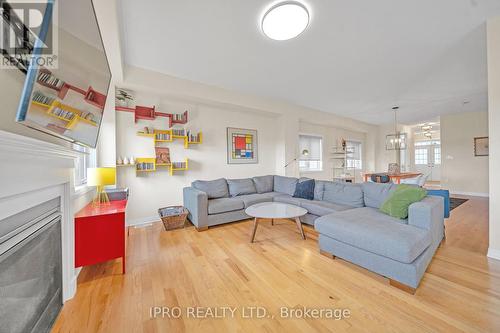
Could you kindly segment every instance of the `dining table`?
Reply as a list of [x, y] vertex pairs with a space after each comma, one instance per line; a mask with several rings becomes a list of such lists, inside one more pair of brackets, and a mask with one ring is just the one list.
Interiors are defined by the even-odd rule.
[[423, 174], [422, 173], [416, 172], [404, 172], [392, 174], [390, 174], [386, 172], [382, 172], [380, 173], [365, 173], [364, 176], [364, 180], [366, 183], [370, 179], [372, 175], [387, 175], [393, 183], [398, 184], [400, 184], [402, 179], [414, 178], [419, 176]]

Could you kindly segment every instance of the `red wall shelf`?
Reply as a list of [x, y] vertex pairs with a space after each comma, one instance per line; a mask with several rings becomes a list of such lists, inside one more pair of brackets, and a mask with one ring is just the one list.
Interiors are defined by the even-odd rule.
[[[62, 86], [59, 86], [42, 81], [38, 75], [37, 79], [37, 83], [41, 85], [54, 90], [58, 92], [58, 97], [62, 100], [65, 98], [68, 91], [72, 90], [84, 96], [84, 100], [88, 103], [99, 108], [103, 110], [106, 99], [106, 95], [103, 94], [95, 90], [90, 86], [86, 91], [80, 88], [59, 80], [59, 82], [63, 82]], [[42, 73], [48, 74], [56, 78], [52, 74], [50, 70], [43, 68], [39, 70], [41, 74]]]
[[146, 120], [153, 120], [157, 117], [167, 117], [169, 122], [169, 129], [175, 124], [186, 124], [188, 121], [188, 111], [186, 111], [179, 117], [177, 117], [181, 119], [176, 119], [176, 115], [170, 113], [158, 112], [155, 110], [155, 106], [150, 107], [144, 106], [126, 107], [116, 106], [114, 111], [127, 112], [131, 112], [135, 113], [134, 118], [136, 124], [139, 119]]
[[95, 90], [90, 86], [87, 91], [85, 95], [84, 100], [88, 103], [93, 105], [103, 110], [105, 105], [106, 97], [106, 96], [99, 92]]

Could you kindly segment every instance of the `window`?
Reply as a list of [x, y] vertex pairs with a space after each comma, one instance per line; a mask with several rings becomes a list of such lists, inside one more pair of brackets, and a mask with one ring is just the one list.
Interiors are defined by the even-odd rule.
[[[299, 169], [304, 172], [311, 171], [322, 171], [322, 138], [317, 136], [307, 135], [299, 135]], [[303, 152], [306, 150], [308, 154], [304, 156]]]
[[83, 147], [82, 146], [74, 145], [73, 148], [78, 151], [85, 153], [81, 155], [75, 160], [75, 176], [74, 183], [75, 187], [85, 185], [87, 182], [87, 168], [96, 167], [96, 150]]
[[441, 165], [441, 148], [439, 147], [435, 147], [434, 150], [434, 163], [439, 165], [440, 163]]
[[424, 141], [419, 141], [415, 142], [415, 165], [432, 165], [436, 164], [437, 165], [441, 164], [441, 155], [440, 140], [428, 140]]
[[428, 149], [426, 148], [416, 148], [415, 151], [415, 164], [418, 165], [427, 165], [428, 163]]
[[359, 170], [362, 169], [362, 143], [358, 141], [348, 141], [350, 140], [346, 141], [347, 151], [351, 152], [353, 152], [348, 154], [347, 159], [347, 163], [346, 167], [349, 168], [354, 168]]

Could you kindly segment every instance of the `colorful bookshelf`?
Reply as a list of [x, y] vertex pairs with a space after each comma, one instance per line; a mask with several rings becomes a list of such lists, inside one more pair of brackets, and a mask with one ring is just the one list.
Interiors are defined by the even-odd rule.
[[90, 86], [87, 90], [82, 89], [76, 86], [70, 84], [58, 78], [48, 69], [42, 68], [39, 72], [37, 78], [37, 83], [48, 88], [55, 90], [59, 99], [63, 100], [65, 98], [69, 90], [72, 90], [84, 96], [83, 98], [85, 102], [99, 108], [103, 111], [106, 99], [106, 95], [103, 94], [94, 89]]
[[202, 132], [196, 133], [198, 134], [193, 134], [188, 131], [187, 135], [184, 138], [184, 148], [187, 149], [189, 148], [189, 145], [196, 144], [201, 144], [203, 141], [203, 137]]
[[156, 167], [155, 158], [136, 158], [135, 161], [136, 172], [152, 172], [156, 171]]
[[70, 129], [74, 127], [77, 122], [79, 118], [80, 111], [76, 109], [69, 106], [63, 104], [58, 101], [54, 101], [47, 110], [47, 114], [50, 116], [66, 122], [65, 128]]
[[172, 130], [154, 130], [155, 145], [155, 147], [157, 142], [171, 142], [173, 141]]
[[172, 175], [177, 171], [183, 171], [188, 170], [188, 159], [186, 158], [184, 162], [171, 162], [170, 169], [170, 175]]
[[170, 128], [175, 124], [186, 124], [188, 121], [188, 111], [183, 112], [185, 113], [179, 114], [169, 114], [169, 128]]

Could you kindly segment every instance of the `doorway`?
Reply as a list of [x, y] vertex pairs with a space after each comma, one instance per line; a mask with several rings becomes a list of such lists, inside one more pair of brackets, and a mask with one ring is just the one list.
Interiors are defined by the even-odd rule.
[[441, 175], [441, 145], [440, 140], [422, 140], [414, 142], [414, 148], [415, 168], [417, 172], [421, 172], [425, 175], [429, 175], [427, 179], [429, 181], [440, 181]]

